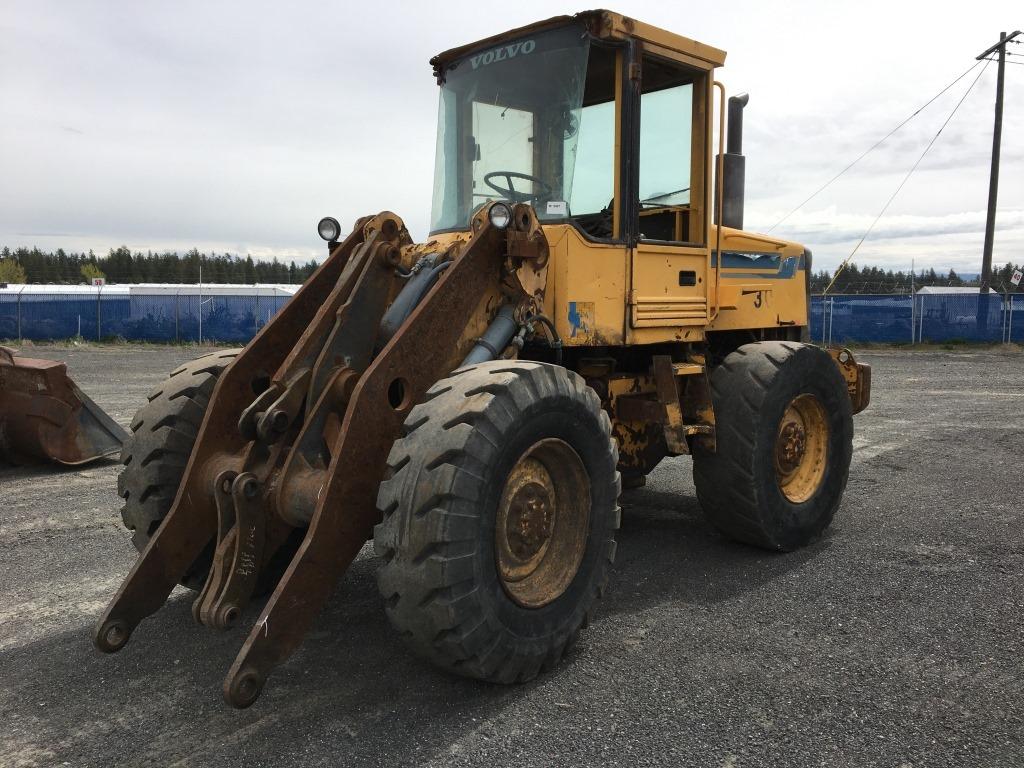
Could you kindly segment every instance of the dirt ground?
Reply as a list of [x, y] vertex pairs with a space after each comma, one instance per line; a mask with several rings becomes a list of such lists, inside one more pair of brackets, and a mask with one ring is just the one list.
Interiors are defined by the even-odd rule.
[[[262, 698], [250, 710], [234, 711], [221, 702], [220, 684], [244, 636], [240, 631], [216, 634], [191, 622], [189, 593], [179, 588], [163, 610], [143, 623], [122, 653], [105, 657], [90, 645], [92, 624], [133, 562], [135, 553], [120, 523], [115, 462], [76, 471], [0, 467], [0, 766], [287, 766], [291, 765], [544, 766], [1019, 766], [1024, 764], [1024, 630], [1024, 353], [966, 349], [925, 351], [867, 350], [861, 356], [874, 371], [873, 403], [856, 421], [855, 454], [845, 501], [825, 539], [803, 551], [785, 556], [725, 542], [701, 519], [687, 458], [665, 461], [643, 489], [625, 492], [617, 561], [598, 618], [563, 665], [524, 687], [497, 687], [447, 676], [411, 657], [387, 624], [374, 584], [375, 559], [366, 547], [298, 652], [271, 677]], [[114, 347], [36, 347], [32, 354], [65, 360], [80, 386], [125, 426], [150, 389], [175, 365], [202, 352], [198, 348]]]

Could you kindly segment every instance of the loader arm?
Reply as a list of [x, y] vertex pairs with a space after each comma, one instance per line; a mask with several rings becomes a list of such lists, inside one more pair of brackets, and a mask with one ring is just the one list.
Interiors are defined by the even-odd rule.
[[363, 227], [357, 225], [350, 236], [335, 249], [311, 280], [306, 283], [271, 322], [264, 327], [222, 375], [214, 391], [173, 505], [98, 623], [94, 636], [96, 646], [107, 653], [119, 650], [141, 620], [159, 609], [187, 569], [218, 532], [217, 493], [212, 483], [225, 470], [237, 473], [249, 444], [238, 429], [239, 420], [252, 399], [254, 381], [269, 386], [270, 369], [278, 367], [296, 347], [295, 342], [303, 330], [317, 326], [317, 308], [323, 306], [332, 292], [353, 252], [363, 242]]
[[[484, 297], [498, 292], [515, 301], [530, 303], [521, 283], [510, 279], [509, 241], [525, 240], [546, 249], [536, 216], [525, 205], [519, 232], [503, 232], [490, 224], [485, 206], [473, 220], [473, 235], [382, 349], [374, 350], [382, 317], [402, 285], [397, 254], [409, 240], [400, 218], [387, 212], [361, 222], [309, 282], [224, 373], [217, 386], [173, 507], [97, 625], [94, 641], [102, 651], [119, 651], [142, 618], [158, 610], [192, 561], [216, 538], [214, 566], [193, 611], [198, 621], [221, 629], [231, 625], [252, 594], [256, 570], [268, 561], [295, 528], [309, 528], [224, 681], [224, 698], [235, 707], [246, 707], [257, 699], [270, 671], [295, 651], [339, 578], [363, 546], [379, 518], [375, 501], [390, 449], [408, 413], [434, 383], [455, 368], [465, 353], [459, 342]], [[254, 394], [253, 382], [273, 368], [268, 387]]]

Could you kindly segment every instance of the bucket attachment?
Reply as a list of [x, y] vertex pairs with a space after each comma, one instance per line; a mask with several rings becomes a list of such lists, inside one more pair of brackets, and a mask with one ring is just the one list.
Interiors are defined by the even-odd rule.
[[69, 466], [81, 465], [100, 458], [119, 453], [127, 435], [126, 431], [79, 389], [68, 376], [66, 364], [56, 361], [18, 357], [12, 349], [0, 346], [0, 457], [19, 463], [26, 461], [43, 460]]

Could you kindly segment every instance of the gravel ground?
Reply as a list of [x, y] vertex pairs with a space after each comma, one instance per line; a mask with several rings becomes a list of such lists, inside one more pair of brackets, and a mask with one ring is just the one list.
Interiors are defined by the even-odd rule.
[[[774, 555], [726, 542], [702, 522], [686, 458], [665, 461], [642, 489], [625, 493], [617, 562], [600, 615], [562, 666], [524, 687], [496, 687], [446, 676], [410, 657], [387, 624], [375, 590], [373, 554], [366, 547], [298, 652], [272, 676], [258, 704], [238, 712], [221, 703], [220, 683], [243, 638], [239, 631], [216, 634], [192, 624], [188, 592], [178, 589], [164, 609], [141, 625], [124, 651], [105, 657], [90, 646], [92, 623], [131, 566], [135, 554], [120, 524], [113, 462], [80, 471], [0, 468], [0, 766], [55, 766], [512, 765], [834, 766], [1019, 766], [1024, 763], [1021, 615], [1024, 611], [1022, 465], [1024, 454], [1024, 354], [1000, 350], [867, 351], [860, 357], [874, 366], [873, 404], [856, 419], [855, 455], [845, 502], [825, 539], [798, 554]], [[201, 349], [136, 347], [37, 347], [32, 354], [66, 360], [78, 383], [123, 424], [166, 372]]]

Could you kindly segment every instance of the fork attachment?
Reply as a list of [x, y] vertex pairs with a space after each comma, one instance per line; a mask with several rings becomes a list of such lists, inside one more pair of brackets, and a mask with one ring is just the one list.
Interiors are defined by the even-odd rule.
[[[402, 220], [388, 211], [362, 220], [281, 312], [250, 343], [218, 380], [173, 506], [97, 624], [93, 640], [99, 649], [110, 653], [123, 647], [141, 620], [159, 609], [196, 557], [215, 540], [214, 559], [207, 582], [192, 606], [197, 622], [223, 630], [235, 623], [256, 589], [260, 574], [295, 529], [305, 529], [304, 538], [257, 620], [223, 683], [224, 698], [235, 707], [248, 707], [259, 695], [270, 671], [295, 651], [337, 582], [371, 534], [379, 516], [375, 501], [389, 452], [406, 416], [432, 384], [455, 368], [475, 341], [465, 330], [488, 297], [525, 306], [536, 300], [514, 276], [531, 250], [547, 249], [539, 224], [530, 206], [516, 206], [516, 224], [507, 232], [491, 226], [486, 205], [473, 217], [471, 238], [440, 254], [412, 245]], [[410, 278], [402, 253], [411, 260], [422, 254], [433, 265], [451, 262], [395, 332], [380, 333], [385, 312]]]

